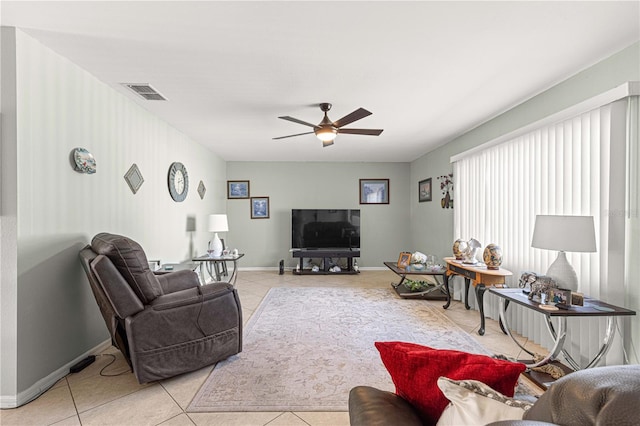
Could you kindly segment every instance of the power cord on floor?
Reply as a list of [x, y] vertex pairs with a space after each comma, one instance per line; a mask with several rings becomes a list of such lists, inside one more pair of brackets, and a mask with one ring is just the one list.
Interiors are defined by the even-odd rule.
[[124, 371], [118, 373], [112, 374], [108, 374], [104, 372], [104, 371], [116, 361], [116, 356], [113, 354], [100, 354], [95, 356], [107, 356], [112, 357], [111, 361], [103, 367], [100, 371], [100, 376], [107, 377], [114, 377], [130, 373], [130, 370], [128, 369]]

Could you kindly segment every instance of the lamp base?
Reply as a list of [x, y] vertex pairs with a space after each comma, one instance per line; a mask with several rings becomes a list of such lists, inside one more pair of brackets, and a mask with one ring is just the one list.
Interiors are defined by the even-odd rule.
[[564, 251], [560, 251], [557, 258], [550, 266], [547, 272], [547, 275], [554, 279], [559, 288], [568, 289], [575, 292], [578, 288], [578, 282], [577, 275], [573, 267], [569, 263], [566, 257], [566, 253]]
[[219, 257], [222, 255], [223, 247], [222, 242], [219, 238], [217, 233], [215, 233], [213, 239], [211, 243], [211, 249], [210, 256], [213, 257]]

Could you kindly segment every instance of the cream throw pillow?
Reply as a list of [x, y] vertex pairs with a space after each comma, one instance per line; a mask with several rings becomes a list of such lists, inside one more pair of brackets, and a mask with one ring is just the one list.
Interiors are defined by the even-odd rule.
[[478, 425], [485, 425], [489, 423], [504, 420], [521, 420], [524, 414], [533, 404], [507, 397], [498, 392], [481, 382], [473, 380], [464, 380], [458, 381], [449, 379], [445, 377], [440, 377], [437, 382], [438, 386], [445, 396], [451, 403], [446, 407], [436, 426], [453, 426], [463, 425], [467, 426]]

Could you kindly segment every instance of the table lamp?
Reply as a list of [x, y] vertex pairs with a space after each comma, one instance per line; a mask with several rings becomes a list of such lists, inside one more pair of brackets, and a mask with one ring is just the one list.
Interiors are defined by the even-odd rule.
[[593, 216], [536, 215], [531, 247], [559, 251], [557, 259], [551, 265], [546, 274], [553, 278], [560, 288], [569, 289], [577, 292], [578, 284], [576, 272], [566, 259], [566, 252], [596, 252], [595, 232]]
[[222, 242], [218, 236], [218, 232], [228, 232], [227, 214], [210, 214], [209, 217], [209, 231], [215, 233], [213, 239], [210, 243], [210, 256], [214, 257], [218, 257], [222, 255], [223, 247]]

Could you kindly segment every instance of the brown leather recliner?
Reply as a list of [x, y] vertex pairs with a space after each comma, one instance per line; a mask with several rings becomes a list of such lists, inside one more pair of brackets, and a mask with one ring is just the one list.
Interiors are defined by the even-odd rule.
[[127, 237], [106, 233], [102, 233], [95, 236], [89, 245], [82, 249], [79, 255], [95, 297], [108, 329], [113, 343], [123, 354], [141, 384], [196, 370], [238, 353], [242, 350], [242, 313], [239, 297], [232, 285], [225, 283], [216, 283], [200, 286], [196, 272], [185, 270], [167, 273], [155, 273], [150, 270], [146, 256], [140, 245]]
[[[640, 424], [638, 413], [640, 401], [640, 365], [623, 365], [602, 367], [577, 371], [557, 380], [525, 414], [523, 420], [504, 421], [492, 423], [491, 426], [519, 426], [552, 425], [574, 426], [605, 425], [628, 426]], [[358, 386], [351, 390], [349, 398], [349, 408], [350, 422], [351, 426], [422, 425], [419, 415], [408, 402], [396, 394], [365, 386]]]

